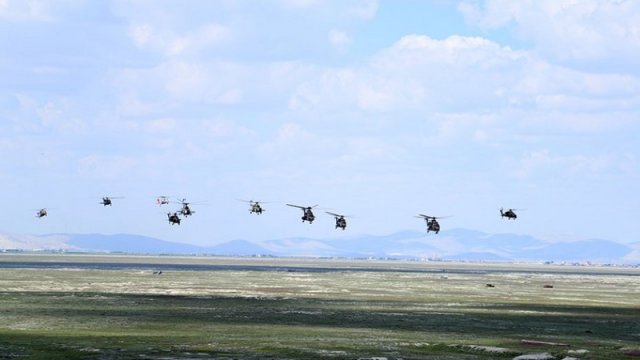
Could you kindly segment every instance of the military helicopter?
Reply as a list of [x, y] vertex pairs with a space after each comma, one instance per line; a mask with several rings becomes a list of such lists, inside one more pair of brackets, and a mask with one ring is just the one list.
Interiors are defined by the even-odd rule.
[[269, 202], [264, 202], [249, 200], [250, 201], [238, 199], [240, 201], [244, 202], [249, 203], [250, 208], [249, 209], [249, 213], [251, 214], [255, 214], [260, 215], [266, 210], [259, 204], [264, 203], [262, 204], [267, 203]]
[[187, 199], [183, 198], [181, 201], [182, 207], [179, 211], [180, 214], [186, 217], [189, 216], [193, 215], [195, 213], [189, 206], [190, 203], [185, 200]]
[[186, 201], [186, 198], [184, 198], [179, 201], [182, 206], [182, 208], [177, 212], [180, 214], [186, 217], [195, 214], [195, 211], [191, 209], [189, 205], [194, 205], [197, 203], [191, 203]]
[[124, 197], [110, 197], [106, 196], [104, 197], [103, 197], [101, 202], [99, 203], [102, 204], [104, 206], [112, 206], [112, 199], [121, 199]]
[[430, 231], [434, 231], [437, 235], [438, 234], [440, 230], [440, 226], [436, 219], [438, 219], [447, 218], [445, 217], [438, 217], [430, 216], [422, 214], [417, 215], [419, 216], [415, 216], [418, 218], [422, 218], [426, 221], [427, 227], [427, 232], [428, 234]]
[[37, 211], [35, 216], [38, 218], [42, 218], [48, 215], [46, 208], [42, 208]]
[[347, 225], [347, 223], [345, 217], [347, 216], [330, 212], [325, 212], [328, 214], [334, 216], [336, 222], [335, 225], [335, 229], [342, 228], [340, 229], [345, 230]]
[[158, 196], [156, 200], [156, 202], [159, 206], [169, 204], [170, 202], [168, 197], [166, 196]]
[[172, 225], [173, 225], [175, 224], [180, 225], [181, 219], [176, 212], [172, 213], [167, 213], [169, 223]]
[[287, 206], [296, 207], [302, 209], [303, 213], [303, 214], [302, 218], [301, 216], [302, 222], [308, 221], [311, 224], [314, 220], [315, 219], [315, 215], [313, 214], [312, 209], [318, 206], [317, 204], [313, 206], [307, 207], [300, 206], [291, 204], [286, 204]]
[[523, 209], [510, 209], [506, 211], [502, 208], [500, 210], [501, 217], [505, 217], [509, 220], [513, 220], [517, 219], [517, 215], [515, 212], [515, 210], [525, 210]]

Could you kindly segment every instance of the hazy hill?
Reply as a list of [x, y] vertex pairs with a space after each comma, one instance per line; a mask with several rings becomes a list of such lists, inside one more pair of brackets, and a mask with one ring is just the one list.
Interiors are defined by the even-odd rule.
[[201, 252], [203, 248], [187, 244], [177, 243], [166, 241], [144, 236], [127, 234], [116, 234], [112, 235], [94, 234], [65, 234], [56, 236], [66, 237], [66, 243], [78, 250], [94, 252], [111, 252], [146, 253], [171, 254], [181, 253], [188, 254]]
[[640, 262], [640, 242], [627, 245], [605, 240], [594, 239], [569, 242], [547, 242], [533, 237], [513, 234], [489, 234], [466, 229], [449, 229], [436, 234], [417, 231], [404, 231], [382, 236], [360, 236], [324, 239], [298, 238], [276, 239], [258, 242], [252, 242], [245, 240], [235, 240], [208, 247], [166, 241], [144, 236], [128, 234], [56, 234], [37, 236], [30, 235], [0, 234], [0, 249], [45, 250], [59, 250], [93, 252], [117, 252], [155, 254], [204, 254], [249, 256], [256, 255], [291, 256], [375, 258], [431, 258], [478, 261], [509, 260], [536, 261], [586, 261], [611, 263]]

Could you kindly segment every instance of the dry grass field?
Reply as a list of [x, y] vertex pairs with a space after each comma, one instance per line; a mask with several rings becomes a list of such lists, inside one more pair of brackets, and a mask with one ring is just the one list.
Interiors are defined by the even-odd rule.
[[632, 359], [640, 350], [640, 270], [633, 269], [507, 264], [468, 264], [354, 260], [123, 256], [103, 255], [5, 255], [0, 256], [0, 358], [83, 359], [344, 359], [375, 358], [400, 359], [512, 359], [522, 354], [547, 353], [558, 359], [569, 357], [584, 359]]

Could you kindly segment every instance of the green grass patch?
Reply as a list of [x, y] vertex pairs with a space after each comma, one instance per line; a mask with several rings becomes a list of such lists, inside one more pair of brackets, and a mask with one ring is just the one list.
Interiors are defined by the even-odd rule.
[[[622, 358], [624, 348], [634, 348], [640, 341], [640, 277], [631, 275], [597, 274], [592, 275], [511, 273], [450, 273], [446, 279], [432, 273], [395, 271], [288, 272], [276, 271], [170, 271], [160, 276], [140, 270], [38, 269], [0, 269], [0, 358], [69, 359], [170, 359], [174, 358], [311, 359], [351, 359], [371, 357], [414, 359], [500, 359], [533, 352], [549, 352], [561, 358], [570, 355], [569, 351], [583, 349], [589, 351], [576, 357], [583, 359]], [[522, 339], [540, 341], [540, 345], [523, 344]], [[554, 282], [554, 289], [542, 288], [548, 282]], [[495, 288], [486, 288], [485, 283], [495, 284]]]

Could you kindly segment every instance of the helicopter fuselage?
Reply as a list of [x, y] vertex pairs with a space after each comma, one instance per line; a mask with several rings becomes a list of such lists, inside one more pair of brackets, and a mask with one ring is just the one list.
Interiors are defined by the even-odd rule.
[[434, 232], [437, 234], [438, 234], [440, 230], [440, 226], [438, 222], [434, 219], [430, 220], [427, 220], [427, 232], [433, 231]]
[[261, 206], [259, 204], [255, 203], [251, 206], [250, 213], [254, 213], [259, 215], [262, 214], [263, 210]]
[[182, 214], [184, 216], [189, 216], [194, 214], [195, 212], [196, 211], [192, 211], [188, 205], [189, 204], [184, 204], [181, 210], [180, 209], [180, 214]]
[[503, 211], [501, 209], [501, 217], [505, 217], [510, 220], [514, 220], [517, 219], [517, 216], [514, 211], [510, 209], [511, 210]]
[[315, 216], [310, 208], [306, 208], [308, 209], [303, 209], [304, 213], [301, 219], [302, 219], [302, 222], [308, 221], [310, 224], [315, 220]]
[[181, 220], [177, 213], [168, 213], [167, 216], [168, 216], [168, 220], [171, 225], [177, 224], [180, 225]]

